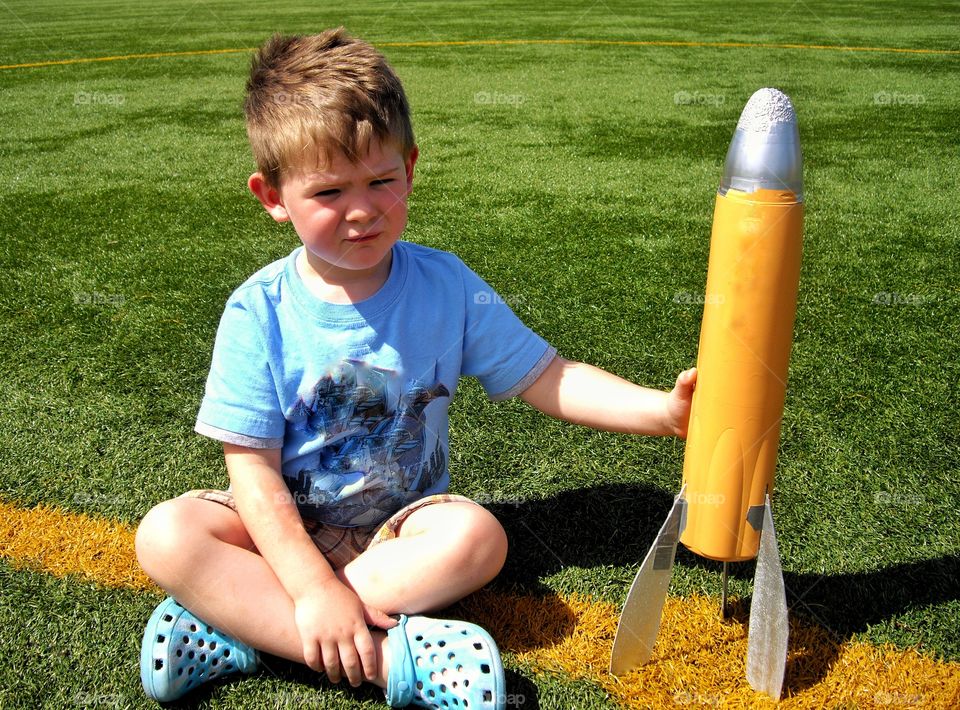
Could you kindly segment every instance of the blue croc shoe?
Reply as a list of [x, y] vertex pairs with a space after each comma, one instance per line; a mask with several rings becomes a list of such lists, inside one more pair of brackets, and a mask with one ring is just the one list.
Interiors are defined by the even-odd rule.
[[142, 642], [140, 664], [142, 686], [149, 697], [160, 702], [173, 701], [210, 680], [240, 672], [253, 673], [259, 664], [256, 650], [217, 631], [197, 618], [173, 599], [169, 597], [157, 607], [148, 621]]
[[457, 620], [440, 620], [419, 616], [408, 617], [401, 615], [398, 625], [388, 631], [388, 643], [391, 662], [386, 693], [387, 702], [393, 707], [404, 707], [411, 704], [423, 707], [446, 710], [463, 708], [467, 710], [503, 710], [506, 701], [504, 673], [498, 648], [488, 633], [477, 625]]

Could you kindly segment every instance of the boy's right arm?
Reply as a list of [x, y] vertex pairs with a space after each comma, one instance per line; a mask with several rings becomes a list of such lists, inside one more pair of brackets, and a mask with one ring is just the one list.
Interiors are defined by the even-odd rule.
[[294, 602], [296, 623], [303, 645], [304, 661], [314, 670], [326, 672], [331, 682], [339, 682], [342, 670], [354, 687], [364, 679], [373, 680], [377, 673], [377, 655], [367, 622], [380, 626], [392, 625], [392, 620], [380, 612], [366, 607], [355, 593], [338, 579], [333, 569], [305, 531], [300, 515], [280, 474], [280, 449], [255, 449], [224, 443], [225, 458], [239, 515], [255, 545]]

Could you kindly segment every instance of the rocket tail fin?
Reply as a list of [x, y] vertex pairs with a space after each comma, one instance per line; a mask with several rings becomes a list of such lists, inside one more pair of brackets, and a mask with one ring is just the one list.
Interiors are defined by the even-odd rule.
[[748, 634], [747, 677], [751, 687], [776, 699], [780, 698], [785, 672], [789, 625], [783, 576], [772, 516], [769, 496], [767, 494], [763, 508], [763, 521], [756, 568]]
[[636, 576], [625, 601], [611, 653], [610, 672], [616, 675], [622, 675], [650, 660], [660, 625], [661, 617], [672, 573], [678, 540], [685, 526], [686, 514], [686, 502], [683, 488], [678, 495], [653, 544], [647, 554]]

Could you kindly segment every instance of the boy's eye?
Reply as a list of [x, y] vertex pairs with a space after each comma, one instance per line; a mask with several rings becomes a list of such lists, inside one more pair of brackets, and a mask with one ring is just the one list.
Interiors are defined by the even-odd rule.
[[394, 178], [385, 178], [373, 180], [371, 184], [375, 186], [386, 185], [394, 182]]
[[335, 196], [339, 194], [339, 189], [332, 188], [330, 189], [322, 190], [315, 193], [315, 197], [331, 197]]

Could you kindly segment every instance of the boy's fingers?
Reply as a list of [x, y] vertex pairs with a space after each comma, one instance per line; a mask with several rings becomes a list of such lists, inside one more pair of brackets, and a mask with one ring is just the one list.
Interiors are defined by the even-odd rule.
[[322, 668], [316, 669], [325, 672], [331, 683], [337, 683], [341, 680], [339, 647], [335, 644], [323, 644], [321, 648], [322, 652]]
[[320, 647], [314, 643], [305, 643], [303, 649], [304, 662], [307, 666], [314, 670], [319, 672], [323, 670], [322, 661], [322, 656], [320, 652]]
[[340, 647], [340, 665], [350, 685], [355, 687], [359, 686], [363, 679], [361, 674], [363, 670], [361, 663], [361, 658], [356, 648], [349, 644], [345, 643]]
[[378, 674], [378, 662], [376, 648], [371, 634], [368, 631], [357, 635], [355, 640], [356, 647], [363, 673], [363, 679], [358, 677], [356, 685], [359, 685], [360, 680], [365, 679], [369, 681], [375, 680]]
[[392, 628], [398, 624], [397, 620], [376, 608], [365, 605], [363, 606], [364, 618], [367, 624], [386, 630]]

